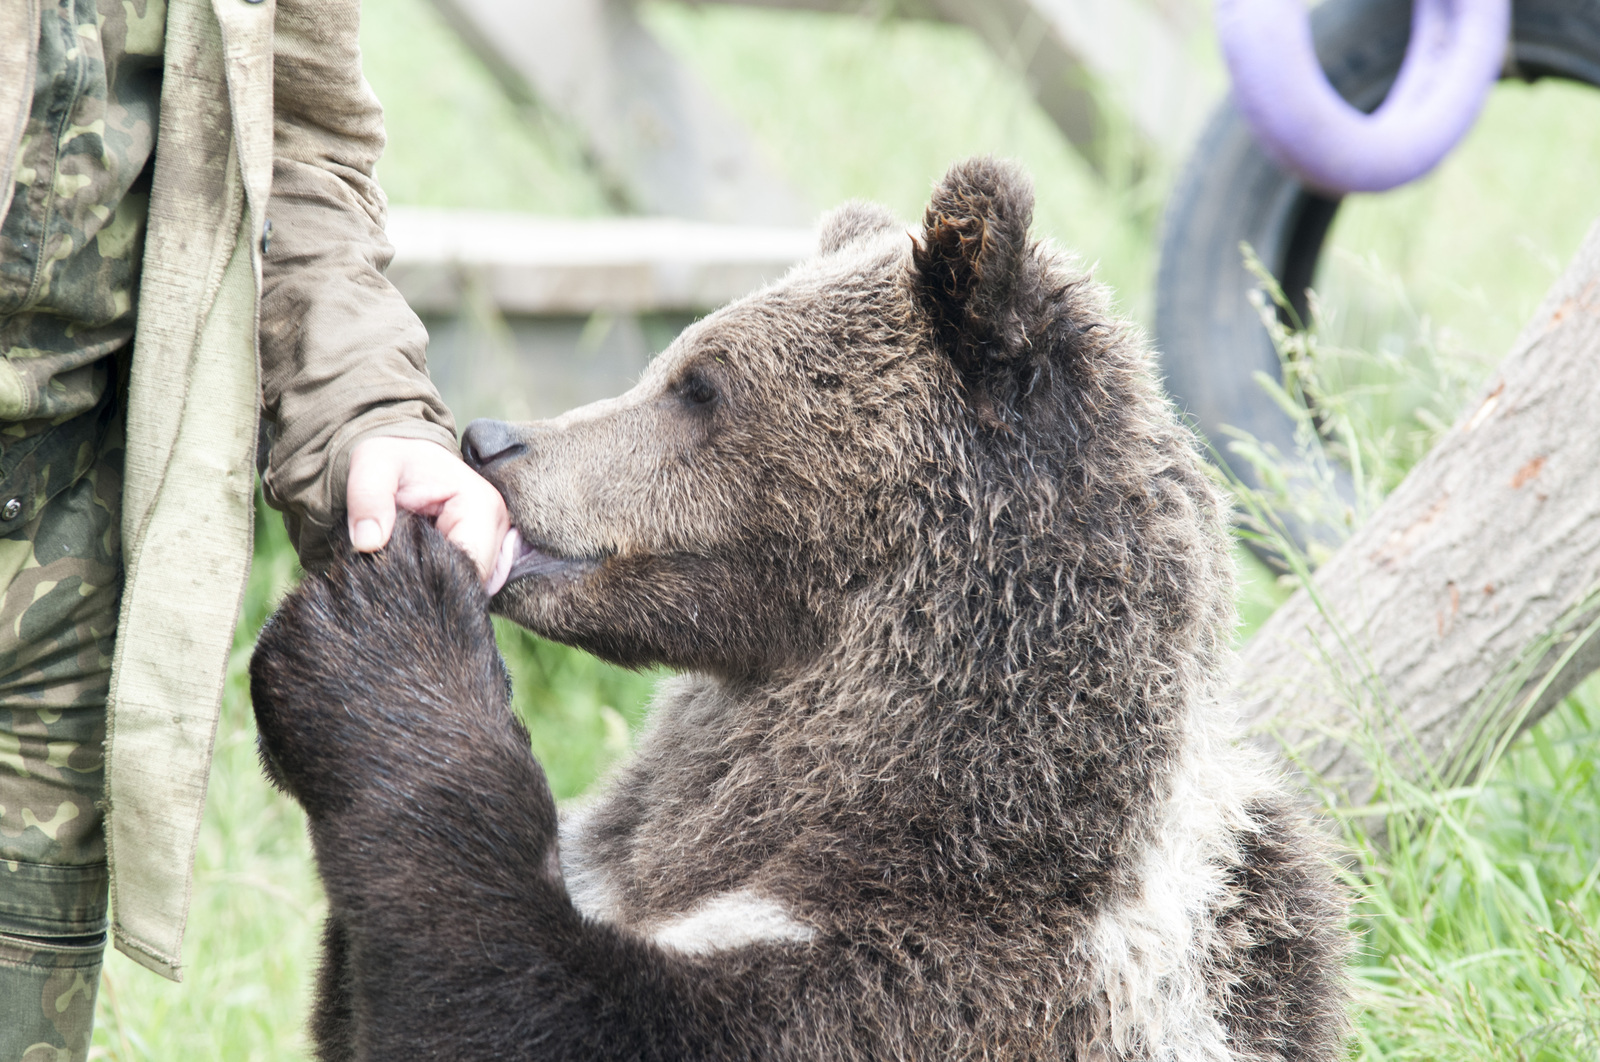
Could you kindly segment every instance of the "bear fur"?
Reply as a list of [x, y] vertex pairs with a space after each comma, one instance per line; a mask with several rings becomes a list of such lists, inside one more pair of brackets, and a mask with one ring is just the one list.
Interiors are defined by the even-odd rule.
[[628, 666], [670, 665], [638, 752], [592, 799], [560, 816], [517, 722], [473, 565], [421, 520], [403, 519], [381, 555], [343, 557], [292, 593], [260, 639], [251, 687], [268, 771], [305, 808], [330, 907], [314, 1031], [320, 1058], [1330, 1060], [1344, 1053], [1344, 901], [1319, 842], [1268, 769], [1231, 743], [1221, 698], [1234, 618], [1225, 504], [1157, 383], [1143, 342], [1108, 314], [1103, 293], [1059, 252], [1030, 238], [1031, 188], [1009, 165], [977, 158], [949, 171], [912, 237], [881, 208], [851, 203], [825, 220], [819, 254], [776, 283], [693, 324], [627, 394], [537, 424], [474, 423], [463, 440], [466, 457], [503, 492], [524, 545], [494, 609], [539, 633]]

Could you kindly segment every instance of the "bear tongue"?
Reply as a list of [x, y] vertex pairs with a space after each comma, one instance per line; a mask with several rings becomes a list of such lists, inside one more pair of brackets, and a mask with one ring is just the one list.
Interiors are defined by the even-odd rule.
[[[530, 544], [513, 531], [516, 536], [515, 549], [505, 581], [509, 582], [530, 575], [550, 575], [591, 566], [591, 562], [563, 557], [546, 552]], [[509, 534], [506, 541], [512, 541]]]

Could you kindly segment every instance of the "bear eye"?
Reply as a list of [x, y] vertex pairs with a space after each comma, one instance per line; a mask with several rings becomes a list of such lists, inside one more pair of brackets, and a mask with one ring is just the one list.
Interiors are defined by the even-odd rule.
[[681, 398], [691, 406], [700, 407], [708, 406], [716, 400], [718, 396], [716, 389], [704, 376], [698, 373], [691, 373], [680, 382], [677, 389]]

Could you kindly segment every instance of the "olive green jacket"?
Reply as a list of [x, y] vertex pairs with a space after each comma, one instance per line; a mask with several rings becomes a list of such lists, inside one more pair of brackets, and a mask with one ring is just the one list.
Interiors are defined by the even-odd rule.
[[[251, 553], [259, 410], [264, 415], [262, 479], [269, 500], [285, 510], [303, 558], [316, 558], [340, 507], [349, 450], [369, 434], [405, 435], [455, 447], [453, 424], [426, 376], [422, 326], [382, 274], [391, 253], [383, 234], [385, 202], [372, 173], [383, 146], [381, 109], [360, 73], [357, 0], [168, 0], [163, 87], [127, 415], [123, 527], [125, 586], [111, 684], [107, 745], [107, 830], [115, 940], [120, 951], [176, 980], [217, 713]], [[11, 170], [31, 100], [41, 0], [7, 0], [0, 8], [0, 217], [12, 187]]]

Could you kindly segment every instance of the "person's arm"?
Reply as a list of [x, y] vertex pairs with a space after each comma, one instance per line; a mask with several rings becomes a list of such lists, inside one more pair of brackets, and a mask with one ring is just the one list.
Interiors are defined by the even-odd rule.
[[262, 396], [265, 416], [263, 482], [269, 503], [283, 510], [297, 551], [309, 566], [324, 560], [339, 514], [348, 507], [348, 530], [360, 549], [379, 549], [388, 539], [396, 504], [429, 515], [488, 575], [509, 525], [500, 495], [459, 460], [452, 418], [428, 377], [425, 365], [426, 330], [383, 273], [393, 253], [383, 234], [386, 204], [373, 172], [384, 145], [381, 107], [361, 74], [357, 35], [360, 6], [354, 2], [308, 4], [300, 0], [279, 0], [275, 40], [275, 161], [261, 311]]

